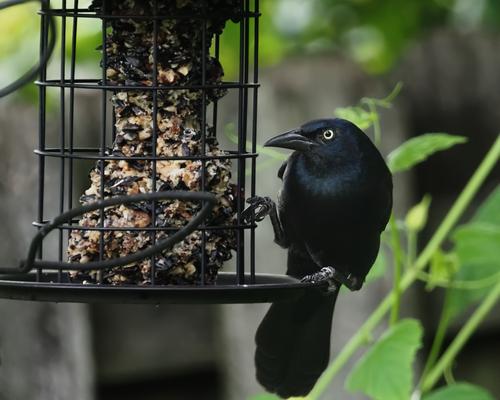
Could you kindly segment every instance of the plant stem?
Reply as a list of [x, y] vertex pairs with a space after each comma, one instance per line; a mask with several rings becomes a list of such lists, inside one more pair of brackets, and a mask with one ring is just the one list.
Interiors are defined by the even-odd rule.
[[394, 293], [390, 319], [390, 325], [392, 326], [397, 323], [399, 317], [401, 294], [401, 289], [400, 285], [401, 281], [402, 263], [402, 252], [400, 240], [400, 236], [398, 230], [395, 219], [392, 213], [389, 220], [389, 224], [391, 232], [391, 239], [393, 258], [394, 269], [393, 286], [393, 293]]
[[359, 347], [366, 343], [367, 338], [370, 337], [372, 331], [376, 327], [386, 314], [392, 303], [393, 291], [385, 297], [379, 305], [351, 339], [345, 346], [325, 371], [307, 397], [308, 400], [317, 400], [327, 388], [332, 380], [340, 370], [349, 360]]
[[[500, 278], [500, 271], [481, 279], [464, 281], [455, 280], [448, 282], [432, 282], [434, 286], [445, 288], [449, 288], [465, 290], [474, 290], [486, 288], [491, 286], [495, 284]], [[431, 282], [430, 274], [426, 272], [422, 271], [418, 271], [417, 278], [424, 282]]]
[[381, 141], [381, 129], [379, 116], [377, 112], [376, 107], [372, 99], [368, 99], [366, 103], [371, 114], [373, 118], [374, 143], [376, 147], [380, 147]]
[[417, 249], [417, 232], [414, 230], [410, 229], [411, 230], [408, 230], [407, 242], [408, 240], [407, 246], [407, 250], [406, 267], [408, 268], [413, 265], [414, 262], [416, 257]]
[[[404, 275], [401, 281], [401, 290], [404, 291], [417, 279], [417, 272], [425, 267], [431, 258], [434, 252], [438, 249], [442, 242], [461, 216], [500, 157], [500, 136], [499, 136], [475, 172], [424, 249], [420, 254], [412, 267]], [[370, 336], [374, 328], [379, 324], [391, 307], [393, 299], [392, 290], [381, 302], [368, 318], [358, 331], [348, 342], [322, 375], [319, 379], [309, 395], [307, 400], [315, 400], [319, 399], [329, 385], [331, 381], [365, 341], [366, 337]]]
[[482, 321], [495, 305], [500, 298], [500, 282], [498, 282], [492, 289], [459, 332], [445, 352], [427, 376], [423, 383], [422, 388], [423, 392], [429, 391], [437, 382], [445, 370], [452, 362]]
[[455, 377], [454, 379], [453, 373], [451, 369], [451, 365], [447, 367], [443, 373], [443, 376], [447, 385], [455, 384], [456, 382]]
[[440, 318], [437, 329], [431, 348], [430, 352], [428, 357], [423, 371], [421, 377], [419, 384], [420, 389], [422, 388], [422, 384], [425, 380], [429, 371], [434, 365], [438, 357], [441, 350], [442, 345], [450, 320], [450, 313], [448, 308], [449, 304], [450, 294], [451, 290], [447, 289], [445, 293], [445, 297], [442, 309]]

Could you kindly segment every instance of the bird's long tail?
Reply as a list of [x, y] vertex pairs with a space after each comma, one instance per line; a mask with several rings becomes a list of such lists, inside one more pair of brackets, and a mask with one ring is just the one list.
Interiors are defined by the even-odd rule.
[[256, 332], [256, 347], [255, 359], [257, 380], [270, 392], [275, 393], [283, 398], [298, 396], [304, 396], [308, 394], [328, 364], [330, 349], [330, 340], [333, 312], [338, 290], [327, 295], [318, 291], [311, 291], [293, 302], [281, 302], [272, 304]]

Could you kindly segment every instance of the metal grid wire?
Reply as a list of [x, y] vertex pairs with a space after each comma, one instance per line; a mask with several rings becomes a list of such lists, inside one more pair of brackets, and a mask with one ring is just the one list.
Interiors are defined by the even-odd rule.
[[[41, 54], [45, 51], [49, 37], [49, 20], [51, 16], [60, 19], [61, 32], [59, 43], [63, 56], [70, 40], [69, 77], [67, 76], [65, 56], [60, 59], [60, 79], [47, 79], [47, 66], [41, 69], [38, 83], [40, 91], [40, 127], [39, 148], [35, 151], [39, 159], [38, 216], [35, 226], [42, 228], [49, 223], [45, 213], [45, 200], [44, 191], [46, 176], [46, 159], [51, 158], [59, 160], [59, 214], [75, 207], [73, 196], [75, 160], [92, 160], [98, 163], [101, 176], [100, 198], [104, 199], [104, 162], [114, 160], [136, 161], [141, 160], [152, 163], [153, 192], [157, 191], [156, 161], [189, 160], [200, 161], [202, 165], [201, 181], [202, 191], [205, 191], [206, 162], [215, 159], [236, 159], [237, 216], [235, 224], [222, 226], [203, 224], [196, 228], [202, 232], [202, 248], [204, 248], [206, 229], [232, 230], [236, 230], [236, 275], [238, 284], [245, 284], [245, 264], [244, 231], [251, 230], [249, 252], [253, 255], [255, 244], [255, 224], [244, 224], [241, 219], [244, 202], [247, 160], [251, 161], [250, 196], [255, 195], [255, 170], [257, 122], [258, 58], [258, 1], [254, 3], [255, 10], [250, 10], [250, 0], [241, 0], [241, 13], [239, 25], [239, 81], [216, 84], [207, 84], [207, 22], [211, 16], [203, 15], [158, 15], [158, 0], [153, 1], [154, 9], [153, 15], [118, 15], [107, 11], [106, 1], [98, 12], [78, 8], [78, 0], [74, 0], [72, 8], [67, 7], [67, 1], [63, 0], [61, 9], [50, 9], [47, 1], [42, 7]], [[109, 125], [109, 92], [128, 90], [152, 91], [153, 105], [153, 126], [152, 143], [156, 143], [157, 137], [158, 91], [187, 90], [202, 91], [201, 122], [201, 154], [182, 157], [157, 156], [156, 145], [152, 145], [152, 155], [140, 157], [121, 156], [107, 153], [107, 139], [116, 137], [116, 128], [114, 124]], [[153, 85], [126, 85], [109, 83], [106, 73], [107, 65], [106, 34], [110, 19], [153, 20]], [[190, 84], [165, 85], [158, 82], [158, 49], [157, 42], [159, 21], [173, 18], [198, 19], [202, 35], [200, 53], [202, 62], [200, 83]], [[150, 232], [154, 244], [156, 230], [176, 230], [157, 226], [155, 208], [157, 203], [152, 201], [152, 221], [148, 228], [118, 227], [104, 227], [104, 207], [100, 208], [101, 217], [99, 227], [77, 226], [78, 220], [71, 220], [55, 228], [59, 231], [58, 246], [59, 260], [55, 262], [40, 261], [43, 257], [42, 248], [38, 252], [38, 260], [33, 262], [41, 276], [45, 268], [58, 268], [60, 282], [63, 270], [105, 268], [112, 266], [110, 260], [103, 260], [104, 248], [104, 232], [120, 230], [138, 230]], [[207, 90], [221, 88], [238, 91], [238, 149], [223, 155], [206, 155], [207, 119]], [[84, 89], [101, 91], [101, 125], [100, 144], [98, 148], [83, 148], [75, 147], [74, 117], [75, 113], [75, 92]], [[78, 18], [101, 19], [102, 49], [101, 77], [94, 79], [75, 79], [78, 27]], [[100, 265], [92, 264], [69, 265], [64, 262], [66, 246], [63, 231], [74, 230], [100, 230]], [[46, 129], [46, 111], [47, 105], [46, 92], [49, 87], [60, 88], [59, 106], [61, 118], [59, 126], [59, 147], [45, 147]], [[220, 55], [220, 35], [216, 34], [214, 42], [214, 55], [218, 62]], [[217, 134], [218, 105], [215, 99], [212, 118], [215, 134]], [[253, 67], [250, 67], [250, 43], [251, 19], [253, 23]], [[201, 256], [201, 285], [205, 284], [206, 258]], [[250, 256], [250, 283], [255, 280], [255, 258]], [[71, 38], [66, 38], [66, 25], [68, 17], [73, 20]], [[155, 256], [152, 255], [151, 283], [154, 284], [155, 272]], [[253, 109], [249, 111], [249, 97], [252, 91]], [[247, 140], [252, 143], [250, 153], [247, 148]], [[254, 71], [250, 82], [250, 68]]]
[[[38, 232], [21, 267], [23, 274], [36, 268], [36, 273], [25, 279], [16, 274], [12, 281], [0, 285], [2, 295], [20, 298], [29, 298], [18, 283], [22, 281], [32, 281], [41, 292], [34, 298], [83, 301], [106, 300], [115, 289], [122, 290], [124, 301], [149, 301], [143, 290], [167, 288], [155, 282], [156, 258], [160, 253], [196, 230], [202, 233], [201, 249], [205, 249], [206, 233], [210, 230], [234, 230], [236, 239], [236, 270], [234, 274], [219, 273], [217, 287], [227, 285], [227, 295], [240, 288], [275, 289], [281, 287], [289, 290], [302, 289], [315, 285], [299, 283], [291, 277], [257, 275], [255, 265], [255, 222], [245, 223], [241, 215], [247, 198], [256, 195], [256, 182], [259, 33], [259, 0], [240, 0], [239, 31], [238, 81], [225, 81], [215, 84], [207, 82], [207, 57], [210, 51], [218, 62], [221, 55], [220, 34], [215, 34], [211, 50], [207, 44], [207, 26], [210, 16], [203, 12], [198, 15], [159, 15], [158, 7], [159, 0], [153, 0], [153, 15], [120, 15], [109, 11], [106, 0], [94, 11], [79, 7], [79, 0], [62, 0], [62, 8], [52, 9], [49, 0], [42, 0], [41, 17], [40, 58], [44, 61], [54, 45], [54, 20], [59, 19], [61, 29], [58, 44], [61, 55], [58, 79], [48, 79], [47, 62], [40, 63], [39, 70], [39, 142], [35, 152], [38, 158], [38, 203], [37, 218], [34, 224]], [[111, 82], [107, 75], [107, 33], [112, 19], [143, 20], [152, 21], [153, 31], [152, 47], [153, 67], [151, 84], [132, 83], [118, 84]], [[194, 155], [169, 157], [157, 154], [158, 116], [158, 93], [179, 90], [201, 91], [201, 153]], [[158, 82], [158, 40], [159, 24], [166, 19], [183, 19], [198, 20], [201, 31], [201, 76], [199, 81], [186, 84], [165, 84]], [[149, 155], [129, 157], [108, 152], [108, 142], [116, 139], [115, 113], [110, 105], [110, 97], [115, 91], [152, 91], [152, 151]], [[237, 92], [237, 151], [226, 151], [221, 155], [207, 155], [207, 139], [210, 134], [207, 130], [207, 92], [216, 88]], [[216, 197], [206, 190], [206, 163], [217, 159], [235, 160], [236, 174], [236, 215], [233, 224], [215, 225], [207, 217]], [[151, 162], [152, 168], [152, 192], [133, 196], [105, 197], [104, 163], [115, 160]], [[105, 270], [118, 265], [124, 265], [147, 256], [151, 258], [150, 285], [140, 288], [111, 287], [107, 285], [86, 285], [70, 283], [67, 271], [82, 270]], [[78, 22], [81, 17], [100, 21], [102, 42], [101, 76], [92, 79], [76, 79]], [[75, 96], [82, 90], [94, 90], [100, 92], [100, 111], [101, 119], [99, 147], [77, 147], [78, 133], [75, 128]], [[201, 162], [201, 192], [157, 191], [157, 161], [191, 160]], [[147, 200], [151, 205], [151, 221], [148, 227], [110, 227], [104, 225], [104, 209], [113, 204], [127, 204]], [[104, 259], [105, 233], [121, 231], [145, 231], [151, 236], [151, 246], [145, 250], [120, 258]], [[187, 225], [180, 229], [158, 226], [156, 211], [159, 200], [175, 199], [199, 202], [204, 206]], [[100, 201], [79, 207], [73, 195], [78, 162], [96, 163], [100, 176]], [[69, 235], [72, 230], [99, 232], [99, 259], [88, 263], [69, 263], [65, 261]], [[60, 119], [58, 125], [58, 145], [54, 147], [47, 146], [48, 88], [58, 88]], [[57, 163], [58, 185], [58, 217], [48, 215], [47, 195], [48, 164], [52, 159]], [[57, 231], [57, 261], [47, 261], [43, 252], [43, 239], [53, 230]], [[90, 227], [80, 226], [78, 217], [92, 210], [100, 210], [99, 225]], [[211, 120], [214, 136], [220, 135], [218, 99], [212, 102]], [[205, 281], [207, 261], [202, 250], [200, 264], [200, 284], [192, 289], [213, 287]], [[254, 301], [269, 301], [277, 297], [264, 289]], [[67, 295], [50, 295], [51, 287], [64, 286]], [[69, 291], [79, 286], [80, 293], [90, 293], [90, 297], [72, 295]], [[156, 235], [160, 231], [169, 232], [168, 239], [159, 241]], [[189, 294], [185, 290], [176, 300], [185, 303]], [[245, 249], [246, 232], [249, 236], [249, 248]], [[167, 286], [174, 293], [181, 293], [178, 288]], [[225, 302], [220, 295], [211, 300]], [[102, 273], [98, 273], [98, 283], [102, 283]], [[68, 19], [72, 25], [67, 34]], [[137, 289], [139, 298], [132, 295]], [[153, 295], [150, 299], [157, 301], [158, 297]], [[237, 298], [243, 302], [252, 300]]]

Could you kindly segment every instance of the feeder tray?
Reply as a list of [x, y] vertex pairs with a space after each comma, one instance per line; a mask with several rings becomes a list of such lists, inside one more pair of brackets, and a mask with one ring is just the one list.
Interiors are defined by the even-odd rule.
[[[246, 303], [262, 303], [282, 301], [289, 301], [300, 297], [309, 289], [326, 290], [326, 283], [318, 284], [302, 283], [291, 277], [285, 275], [263, 274], [256, 274], [254, 283], [240, 285], [234, 284], [236, 280], [236, 274], [223, 272], [218, 274], [217, 282], [213, 285], [197, 286], [172, 286], [160, 287], [83, 285], [64, 283], [69, 278], [64, 274], [62, 278], [62, 283], [55, 283], [59, 278], [57, 273], [45, 273], [39, 278], [34, 273], [19, 275], [4, 275], [0, 281], [0, 297], [8, 299], [36, 301], [67, 302], [133, 304], [223, 304]], [[250, 274], [245, 277], [250, 283]]]
[[[255, 220], [243, 221], [242, 216], [246, 198], [255, 196], [257, 142], [259, 0], [221, 0], [145, 0], [141, 2], [126, 0], [94, 0], [90, 9], [79, 8], [79, 0], [63, 1], [61, 9], [50, 9], [48, 0], [41, 0], [40, 62], [20, 79], [0, 91], [0, 96], [10, 93], [38, 75], [39, 99], [39, 144], [35, 152], [38, 159], [38, 216], [33, 225], [38, 229], [26, 257], [17, 268], [0, 268], [0, 298], [61, 302], [164, 303], [248, 303], [285, 301], [299, 297], [309, 290], [327, 290], [327, 283], [305, 283], [286, 275], [258, 274], [255, 267]], [[101, 74], [92, 78], [76, 78], [78, 22], [81, 18], [99, 20], [101, 27]], [[75, 92], [93, 90], [101, 94], [99, 108], [102, 120], [99, 147], [77, 147], [79, 136], [75, 128]], [[218, 101], [231, 90], [238, 94], [237, 150], [226, 151], [218, 148]], [[225, 24], [231, 20], [239, 26], [239, 75], [237, 81], [222, 81], [223, 70], [220, 64], [220, 38]], [[47, 90], [59, 91], [59, 145], [47, 147]], [[81, 162], [93, 163], [90, 186], [78, 207], [74, 202], [75, 175]], [[110, 211], [140, 206], [141, 225], [133, 226], [109, 224]], [[55, 190], [47, 188], [48, 160], [58, 161], [58, 170], [49, 172], [59, 177], [57, 214], [54, 218], [46, 194]], [[178, 256], [176, 266], [185, 281], [175, 284], [176, 277], [163, 265], [176, 247], [191, 242], [193, 253], [183, 252], [191, 267]], [[55, 19], [61, 24], [59, 77], [48, 79], [47, 62], [57, 44]], [[157, 216], [165, 212], [167, 201], [184, 201], [182, 223], [170, 216], [171, 225]], [[54, 230], [58, 235], [57, 261], [46, 261], [43, 241]], [[232, 248], [236, 256], [236, 272], [217, 272]], [[170, 182], [170, 168], [163, 174], [159, 167], [172, 163], [185, 171]], [[142, 240], [135, 251], [123, 250], [126, 238], [130, 244]], [[0, 5], [0, 9], [27, 2], [23, 0], [12, 0]], [[236, 178], [234, 184], [229, 181], [231, 162], [235, 162]], [[131, 265], [134, 277], [125, 276]], [[187, 241], [196, 232], [199, 239]], [[88, 231], [96, 232], [90, 241]], [[208, 246], [217, 249], [209, 254]], [[212, 108], [210, 117], [207, 110], [210, 104]]]

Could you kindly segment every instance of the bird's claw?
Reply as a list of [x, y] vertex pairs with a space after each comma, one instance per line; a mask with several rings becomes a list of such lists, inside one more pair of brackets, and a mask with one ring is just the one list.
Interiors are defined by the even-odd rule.
[[335, 269], [331, 267], [324, 267], [319, 271], [315, 273], [308, 275], [304, 276], [301, 280], [302, 283], [309, 283], [328, 282], [328, 292], [334, 292], [338, 290], [339, 286], [335, 278]]
[[301, 279], [301, 282], [312, 283], [327, 281], [329, 285], [328, 291], [333, 291], [337, 290], [339, 284], [343, 284], [352, 291], [358, 290], [362, 287], [362, 282], [356, 277], [351, 274], [346, 275], [334, 268], [335, 267], [327, 266], [329, 267], [324, 267], [318, 272], [306, 276]]
[[357, 277], [349, 273], [349, 274], [345, 275], [339, 272], [339, 276], [338, 280], [346, 286], [349, 290], [354, 291], [360, 290], [364, 282]]
[[263, 220], [270, 213], [274, 206], [273, 200], [267, 197], [254, 196], [246, 200], [250, 205], [242, 212], [241, 217], [244, 222], [248, 223], [252, 221], [259, 222]]

